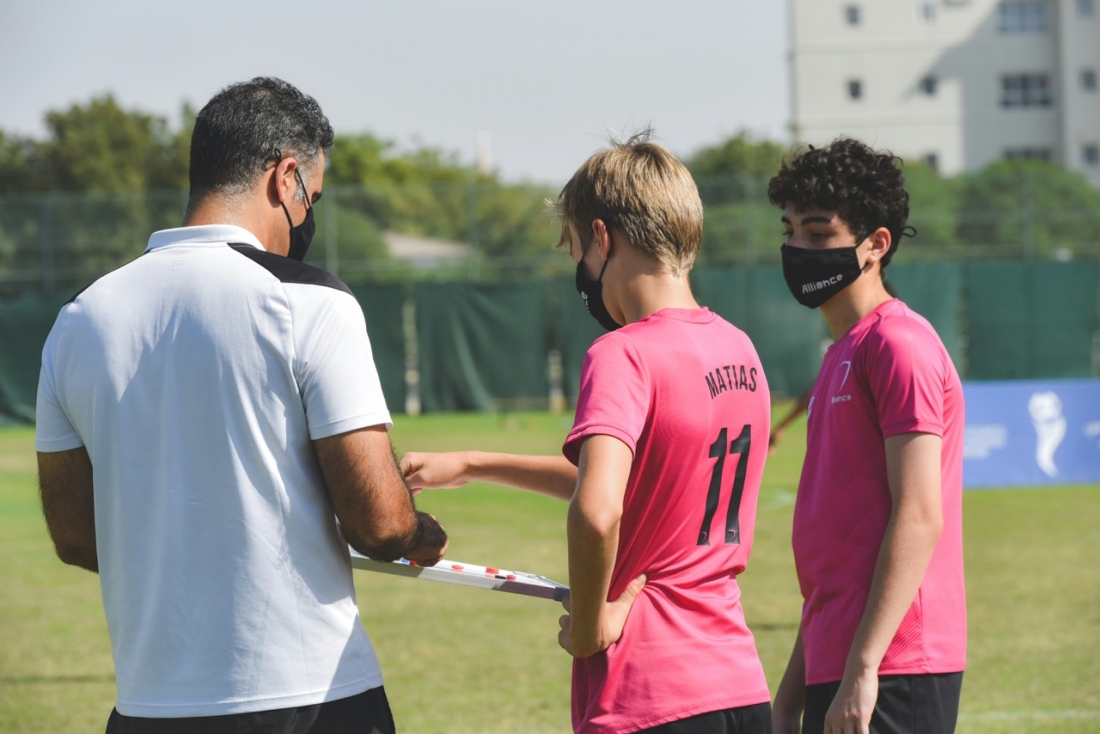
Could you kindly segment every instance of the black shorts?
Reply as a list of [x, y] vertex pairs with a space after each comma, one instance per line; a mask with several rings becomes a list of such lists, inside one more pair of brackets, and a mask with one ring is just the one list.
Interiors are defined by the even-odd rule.
[[754, 705], [704, 713], [643, 730], [638, 734], [772, 734], [772, 719], [770, 702]]
[[[880, 676], [878, 697], [870, 725], [871, 734], [951, 734], [955, 731], [959, 707], [963, 672], [952, 673]], [[824, 730], [824, 719], [841, 684], [837, 682], [807, 686], [802, 728], [802, 734], [821, 734]]]
[[247, 734], [251, 733], [276, 734], [394, 734], [395, 726], [386, 695], [382, 686], [354, 696], [311, 706], [217, 716], [166, 719], [123, 716], [113, 709], [107, 725], [106, 734]]

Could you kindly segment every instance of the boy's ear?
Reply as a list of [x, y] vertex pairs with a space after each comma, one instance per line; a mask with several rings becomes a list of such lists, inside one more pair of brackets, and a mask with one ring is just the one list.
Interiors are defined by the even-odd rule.
[[610, 246], [610, 233], [605, 223], [600, 219], [594, 219], [592, 223], [591, 242], [598, 250], [602, 260], [606, 260], [609, 254]]
[[888, 229], [884, 227], [879, 227], [866, 238], [870, 241], [869, 260], [875, 262], [880, 261], [890, 250], [892, 243], [892, 236]]

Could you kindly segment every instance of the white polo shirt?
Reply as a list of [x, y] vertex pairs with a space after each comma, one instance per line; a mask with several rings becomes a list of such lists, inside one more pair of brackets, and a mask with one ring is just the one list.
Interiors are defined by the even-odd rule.
[[145, 255], [95, 282], [62, 309], [45, 345], [37, 406], [36, 449], [50, 453], [85, 446], [93, 464], [97, 546], [102, 592], [115, 663], [120, 714], [154, 718], [216, 715], [310, 705], [361, 693], [383, 683], [377, 659], [359, 619], [347, 547], [338, 528], [310, 441], [373, 425], [392, 426], [375, 368], [362, 310], [345, 285], [327, 272], [265, 251], [250, 231], [225, 225], [173, 229], [152, 234]]

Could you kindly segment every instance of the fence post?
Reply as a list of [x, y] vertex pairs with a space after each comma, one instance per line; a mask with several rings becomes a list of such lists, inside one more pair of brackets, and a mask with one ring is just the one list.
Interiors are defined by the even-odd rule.
[[467, 197], [467, 238], [469, 249], [469, 253], [467, 257], [467, 273], [469, 279], [475, 280], [479, 279], [478, 246], [478, 232], [477, 209], [478, 198], [477, 181], [466, 183]]
[[339, 261], [337, 234], [337, 187], [331, 187], [326, 198], [325, 217], [326, 268], [329, 272], [338, 277]]
[[748, 264], [755, 265], [757, 261], [757, 238], [755, 230], [756, 206], [752, 195], [757, 176], [747, 173], [740, 176], [743, 190], [743, 198], [745, 205], [745, 221], [747, 230], [749, 250]]
[[40, 220], [40, 242], [42, 266], [42, 281], [44, 290], [51, 293], [55, 290], [55, 281], [54, 262], [52, 242], [52, 221], [50, 209], [50, 193], [43, 193], [42, 198]]
[[1023, 226], [1023, 237], [1024, 253], [1027, 258], [1034, 259], [1036, 255], [1036, 246], [1034, 194], [1032, 175], [1031, 170], [1023, 170], [1021, 177], [1021, 190]]

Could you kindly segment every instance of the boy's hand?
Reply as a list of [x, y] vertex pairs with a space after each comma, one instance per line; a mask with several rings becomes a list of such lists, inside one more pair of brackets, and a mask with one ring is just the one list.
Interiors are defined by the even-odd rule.
[[601, 615], [601, 629], [595, 633], [595, 645], [579, 645], [574, 642], [571, 613], [572, 613], [571, 599], [568, 595], [562, 602], [567, 613], [559, 618], [560, 633], [558, 637], [559, 645], [574, 657], [583, 658], [605, 650], [620, 639], [629, 613], [636, 599], [646, 584], [647, 577], [643, 574], [633, 580], [619, 598], [606, 604]]
[[870, 723], [877, 699], [878, 691], [878, 682], [877, 673], [873, 671], [854, 678], [847, 676], [842, 680], [840, 688], [826, 715], [825, 722], [825, 734], [868, 734]]
[[467, 452], [428, 453], [420, 452], [408, 452], [399, 460], [399, 468], [409, 486], [415, 494], [426, 488], [454, 488], [464, 486], [469, 481], [465, 476], [469, 468]]

